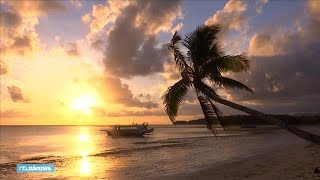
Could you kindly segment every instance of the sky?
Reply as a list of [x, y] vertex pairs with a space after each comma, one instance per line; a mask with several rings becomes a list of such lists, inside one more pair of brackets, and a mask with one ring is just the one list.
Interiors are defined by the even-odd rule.
[[[139, 123], [146, 121], [152, 124], [171, 124], [170, 119], [166, 116], [163, 101], [163, 96], [167, 89], [181, 78], [173, 63], [172, 54], [165, 45], [176, 30], [183, 36], [192, 31], [198, 26], [204, 24], [219, 24], [221, 28], [219, 39], [226, 54], [246, 54], [251, 61], [251, 70], [245, 73], [225, 75], [245, 83], [254, 90], [254, 94], [234, 90], [216, 89], [220, 96], [226, 99], [266, 113], [284, 114], [305, 113], [318, 113], [320, 104], [320, 84], [318, 79], [320, 75], [320, 0], [296, 1], [285, 0], [281, 1], [263, 0], [242, 1], [238, 0], [196, 1], [191, 0], [137, 1], [87, 1], [73, 0], [29, 1], [1, 0], [0, 76], [1, 80], [0, 125], [87, 125]], [[190, 92], [184, 100], [178, 114], [178, 120], [189, 120], [203, 117], [196, 95]], [[219, 105], [224, 115], [243, 113]]]

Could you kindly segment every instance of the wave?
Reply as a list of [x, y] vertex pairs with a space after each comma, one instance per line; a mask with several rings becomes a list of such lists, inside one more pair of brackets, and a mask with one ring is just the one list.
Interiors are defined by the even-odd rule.
[[91, 155], [92, 156], [104, 157], [110, 155], [122, 155], [134, 152], [139, 152], [151, 150], [158, 150], [163, 148], [178, 147], [183, 147], [188, 145], [190, 143], [175, 143], [171, 142], [167, 144], [161, 144], [159, 145], [158, 143], [154, 142], [149, 142], [151, 143], [142, 143], [145, 144], [158, 144], [158, 145], [147, 146], [141, 147], [120, 148], [108, 150], [104, 152]]

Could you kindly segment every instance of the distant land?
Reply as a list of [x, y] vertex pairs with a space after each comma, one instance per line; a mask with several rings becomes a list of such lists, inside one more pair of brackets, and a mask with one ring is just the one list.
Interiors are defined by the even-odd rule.
[[[223, 116], [221, 117], [221, 121], [225, 126], [234, 125], [273, 125], [261, 119], [253, 117], [254, 116], [248, 115], [232, 115], [230, 116]], [[272, 115], [275, 117], [288, 123], [288, 124], [301, 125], [320, 124], [320, 114], [315, 114], [317, 115]], [[181, 121], [177, 121], [173, 124], [178, 125], [202, 125], [206, 124], [206, 120], [204, 119], [195, 119], [197, 120]], [[215, 120], [215, 124], [219, 124], [216, 118]]]

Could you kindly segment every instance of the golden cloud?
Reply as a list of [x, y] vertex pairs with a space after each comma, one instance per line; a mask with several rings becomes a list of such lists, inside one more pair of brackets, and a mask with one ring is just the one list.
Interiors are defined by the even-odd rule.
[[231, 0], [226, 3], [226, 4], [222, 10], [218, 10], [214, 15], [205, 21], [205, 24], [220, 24], [222, 28], [222, 32], [224, 32], [230, 30], [243, 31], [247, 30], [248, 26], [248, 19], [244, 16], [244, 12], [247, 10], [247, 6], [245, 2], [243, 1], [235, 0]]
[[8, 73], [8, 67], [6, 62], [0, 59], [0, 75], [3, 75]]
[[281, 50], [271, 38], [269, 35], [259, 34], [254, 34], [250, 40], [249, 44], [248, 55], [251, 56], [273, 56], [281, 54], [282, 52]]

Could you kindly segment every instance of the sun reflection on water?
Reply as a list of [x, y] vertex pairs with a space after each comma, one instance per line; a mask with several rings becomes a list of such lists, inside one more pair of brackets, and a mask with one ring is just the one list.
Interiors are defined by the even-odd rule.
[[79, 129], [79, 133], [76, 137], [75, 146], [75, 153], [79, 156], [81, 156], [78, 163], [78, 171], [80, 175], [82, 175], [86, 176], [92, 174], [92, 170], [91, 168], [92, 166], [90, 162], [91, 158], [89, 155], [93, 153], [96, 149], [96, 146], [90, 135], [90, 133], [87, 127], [80, 127]]
[[73, 138], [73, 153], [76, 157], [74, 162], [71, 167], [73, 167], [73, 173], [77, 174], [81, 180], [81, 178], [87, 178], [91, 179], [92, 177], [105, 178], [110, 176], [111, 174], [105, 172], [115, 167], [116, 162], [113, 158], [92, 156], [92, 154], [98, 153], [102, 151], [98, 146], [99, 140], [94, 131], [91, 130], [90, 127], [79, 127], [76, 131]]
[[83, 175], [89, 175], [91, 171], [90, 166], [89, 158], [85, 156], [81, 158], [80, 163], [80, 174]]

